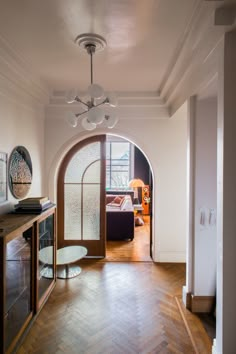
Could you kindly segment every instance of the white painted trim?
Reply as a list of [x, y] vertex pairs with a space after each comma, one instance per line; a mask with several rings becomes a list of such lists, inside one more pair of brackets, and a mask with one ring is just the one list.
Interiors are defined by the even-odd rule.
[[[131, 119], [135, 120], [142, 119], [149, 119], [156, 120], [169, 119], [169, 113], [167, 107], [161, 106], [160, 107], [156, 106], [140, 106], [138, 109], [133, 106], [127, 107], [118, 106], [116, 109], [116, 113], [120, 120], [125, 119]], [[50, 105], [52, 104], [46, 106], [46, 115], [50, 116], [50, 119], [54, 119], [56, 120], [60, 119], [64, 120], [68, 111], [73, 111], [71, 112], [77, 113], [81, 112], [81, 106], [75, 104], [71, 105], [65, 104], [60, 105]]]
[[164, 79], [160, 87], [160, 96], [169, 108], [171, 116], [183, 104], [186, 98], [199, 92], [202, 86], [209, 82], [212, 77], [216, 75], [218, 68], [218, 62], [219, 52], [218, 50], [219, 44], [225, 32], [234, 26], [214, 26], [214, 18], [217, 5], [215, 1], [202, 1], [196, 4], [195, 10], [196, 12], [189, 24], [188, 31], [185, 32], [183, 36], [183, 44], [180, 43], [180, 48], [176, 50], [176, 54], [168, 70], [168, 74]]
[[174, 54], [171, 62], [162, 81], [160, 85], [160, 91], [163, 98], [165, 95], [165, 93], [169, 86], [170, 85], [171, 77], [174, 73], [176, 69], [175, 68], [178, 62], [182, 52], [185, 46], [187, 45], [188, 39], [190, 35], [193, 31], [195, 26], [196, 19], [198, 18], [198, 13], [199, 13], [202, 6], [202, 1], [198, 0], [193, 10], [192, 16], [190, 17], [184, 33], [182, 36], [182, 40], [179, 42]]
[[189, 292], [188, 293], [187, 288], [188, 287], [184, 286], [182, 288], [182, 300], [185, 306], [186, 308], [187, 306], [187, 295]]
[[155, 262], [172, 263], [185, 263], [186, 261], [186, 254], [183, 252], [163, 252], [157, 251], [156, 254], [156, 256], [154, 260]]
[[43, 109], [44, 105], [44, 104], [47, 100], [47, 96], [43, 98], [39, 96], [37, 97], [30, 92], [30, 90], [28, 90], [20, 85], [20, 83], [15, 84], [8, 79], [2, 76], [1, 71], [0, 73], [0, 95], [4, 97], [8, 101], [14, 104], [16, 103], [18, 105], [22, 106], [26, 109], [30, 109], [34, 110]]
[[[43, 83], [38, 75], [34, 73], [29, 63], [15, 50], [1, 34], [0, 37], [0, 76], [2, 84], [1, 91], [2, 94], [10, 96], [16, 96], [16, 100], [20, 102], [25, 99], [27, 100], [29, 98], [24, 98], [27, 96], [36, 103], [47, 104], [49, 100], [49, 92], [47, 88]], [[20, 91], [21, 95], [18, 94]], [[20, 100], [19, 96], [21, 96]]]
[[217, 338], [213, 339], [212, 352], [212, 354], [220, 354], [217, 350], [216, 339]]
[[[161, 107], [165, 106], [165, 102], [164, 101], [157, 93], [152, 91], [142, 92], [136, 91], [131, 92], [117, 91], [116, 94], [118, 101], [118, 106], [126, 107], [127, 106], [131, 107], [133, 106], [137, 107], [138, 106], [146, 106]], [[66, 92], [64, 91], [53, 91], [51, 96], [50, 97], [50, 105], [62, 105], [66, 103]], [[82, 97], [86, 96], [88, 94], [85, 92], [79, 92], [78, 95]], [[73, 105], [77, 103], [75, 101], [75, 103]]]
[[195, 147], [195, 111], [196, 97], [191, 95], [187, 103], [187, 128], [188, 132], [187, 143], [187, 190], [187, 248], [186, 281], [186, 286], [188, 294], [194, 292], [193, 282], [194, 274], [194, 248], [195, 210]]
[[[82, 131], [77, 135], [73, 137], [63, 145], [54, 157], [49, 169], [48, 176], [45, 177], [48, 182], [46, 188], [46, 192], [51, 200], [57, 204], [57, 181], [59, 170], [59, 168], [64, 157], [67, 153], [75, 144], [88, 138], [96, 135], [103, 134], [109, 134], [119, 136], [129, 141], [138, 147], [142, 152], [148, 161], [149, 165], [152, 175], [153, 189], [152, 193], [153, 197], [153, 201], [152, 230], [152, 251], [153, 261], [157, 262], [158, 260], [156, 256], [157, 243], [157, 239], [156, 235], [160, 234], [160, 225], [155, 220], [155, 214], [158, 214], [159, 211], [159, 205], [156, 200], [156, 190], [158, 187], [156, 180], [158, 180], [158, 176], [155, 175], [152, 163], [150, 159], [145, 152], [145, 148], [141, 142], [137, 140], [137, 138], [125, 132], [119, 130], [115, 127], [111, 132], [106, 129], [102, 129], [96, 132]], [[176, 262], [186, 262], [181, 260]], [[158, 206], [156, 209], [156, 203]], [[185, 259], [185, 252], [184, 257]]]
[[[163, 101], [157, 94], [155, 95], [151, 92], [147, 92], [144, 97], [144, 93], [140, 96], [139, 92], [132, 92], [132, 95], [127, 93], [121, 92], [117, 92], [118, 101], [118, 105], [115, 110], [117, 115], [120, 119], [154, 119], [167, 119], [170, 117], [168, 108]], [[59, 91], [56, 96], [55, 92], [54, 95], [50, 97], [50, 103], [46, 106], [47, 113], [53, 119], [63, 119], [65, 116], [67, 111], [71, 111], [75, 113], [81, 112], [81, 105], [76, 102], [70, 105], [66, 103], [65, 93]]]

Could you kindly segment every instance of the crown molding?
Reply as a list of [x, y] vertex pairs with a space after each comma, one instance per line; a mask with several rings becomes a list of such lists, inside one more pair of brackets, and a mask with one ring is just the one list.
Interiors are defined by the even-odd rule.
[[[155, 106], [147, 107], [142, 106], [138, 107], [136, 106], [128, 107], [123, 107], [119, 105], [116, 109], [116, 112], [120, 120], [121, 119], [130, 119], [134, 120], [143, 119], [152, 119], [156, 120], [169, 119], [170, 116], [167, 107], [153, 107]], [[70, 105], [66, 104], [60, 105], [47, 105], [45, 110], [47, 119], [65, 119], [67, 111], [71, 111], [75, 113], [78, 113], [80, 109], [80, 106], [76, 104]]]
[[162, 84], [160, 92], [160, 96], [170, 108], [171, 115], [184, 103], [189, 96], [196, 94], [216, 75], [218, 68], [217, 64], [218, 46], [226, 30], [232, 30], [234, 26], [215, 26], [215, 15], [220, 5], [224, 5], [223, 1], [206, 1], [199, 3], [191, 20], [188, 29], [185, 33], [184, 39], [172, 62], [172, 66], [169, 70], [169, 75]]
[[162, 98], [163, 97], [165, 93], [166, 87], [167, 86], [173, 71], [174, 71], [175, 67], [180, 56], [185, 46], [190, 33], [193, 31], [194, 26], [194, 22], [196, 19], [200, 10], [202, 5], [201, 0], [198, 0], [194, 8], [192, 15], [189, 20], [188, 24], [186, 27], [182, 37], [176, 48], [166, 73], [160, 85], [160, 90]]
[[1, 76], [0, 90], [1, 94], [10, 96], [12, 95], [16, 95], [15, 100], [17, 100], [17, 96], [21, 100], [26, 100], [22, 103], [28, 104], [30, 102], [37, 104], [47, 104], [49, 99], [49, 93], [46, 87], [40, 79], [33, 71], [29, 63], [27, 63], [23, 56], [18, 53], [1, 34], [0, 37], [0, 78]]
[[[118, 107], [115, 109], [120, 119], [165, 119], [169, 118], [169, 110], [163, 99], [159, 96], [157, 92], [142, 92], [116, 92], [118, 100]], [[47, 115], [51, 117], [63, 118], [67, 111], [71, 111], [75, 113], [79, 112], [81, 108], [81, 104], [77, 102], [70, 104], [66, 103], [66, 91], [53, 91], [49, 103], [46, 108]], [[82, 97], [86, 96], [86, 92], [82, 92], [78, 95]]]
[[[137, 106], [135, 105], [141, 106], [139, 105], [148, 106], [164, 106], [166, 105], [163, 99], [163, 98], [160, 97], [158, 92], [154, 91], [132, 91], [134, 92], [126, 91], [122, 91], [116, 92], [116, 94], [118, 99], [119, 105], [126, 106]], [[66, 101], [66, 91], [62, 90], [58, 91], [59, 90], [54, 90], [51, 95], [50, 97], [49, 104], [54, 105], [60, 104], [64, 104]], [[86, 97], [86, 92], [78, 92], [78, 96], [81, 97]], [[105, 95], [109, 94], [105, 92]]]

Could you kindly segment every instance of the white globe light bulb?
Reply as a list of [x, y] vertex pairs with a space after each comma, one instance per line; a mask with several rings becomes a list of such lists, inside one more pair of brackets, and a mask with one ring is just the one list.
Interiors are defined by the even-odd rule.
[[110, 129], [115, 128], [113, 127], [117, 124], [118, 120], [118, 119], [116, 115], [111, 115], [113, 116], [106, 116], [105, 119], [104, 123], [106, 127]]
[[94, 98], [99, 99], [103, 97], [104, 95], [104, 91], [103, 89], [100, 85], [96, 84], [91, 84], [88, 88], [88, 92], [91, 97]]
[[74, 102], [75, 102], [76, 92], [76, 91], [77, 90], [73, 89], [71, 90], [66, 93], [66, 102], [70, 104]]
[[86, 130], [94, 130], [96, 128], [96, 124], [93, 123], [89, 121], [87, 117], [84, 117], [81, 122], [82, 127]]
[[99, 107], [95, 107], [91, 108], [88, 112], [88, 121], [96, 124], [101, 124], [103, 122], [104, 118], [104, 114], [103, 110]]
[[78, 122], [77, 123], [78, 119], [73, 112], [69, 111], [70, 112], [67, 112], [66, 120], [69, 125], [74, 128], [76, 127]]
[[116, 107], [118, 103], [118, 101], [117, 97], [115, 93], [111, 93], [107, 96], [109, 103], [109, 105], [113, 107]]

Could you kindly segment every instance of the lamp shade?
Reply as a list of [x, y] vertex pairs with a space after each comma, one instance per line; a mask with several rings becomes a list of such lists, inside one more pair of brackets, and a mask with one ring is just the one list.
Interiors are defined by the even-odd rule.
[[129, 187], [133, 188], [142, 187], [145, 185], [143, 181], [140, 179], [133, 179], [129, 181]]

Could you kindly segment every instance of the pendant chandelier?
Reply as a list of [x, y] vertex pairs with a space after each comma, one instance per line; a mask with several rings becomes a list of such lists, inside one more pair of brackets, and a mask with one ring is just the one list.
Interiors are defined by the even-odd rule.
[[113, 93], [105, 95], [104, 90], [101, 86], [93, 82], [93, 55], [97, 52], [103, 50], [106, 46], [106, 41], [101, 35], [87, 33], [76, 36], [75, 42], [84, 50], [85, 50], [90, 57], [90, 75], [91, 79], [87, 92], [90, 97], [88, 100], [81, 99], [74, 89], [67, 94], [66, 100], [69, 105], [75, 102], [80, 103], [83, 111], [79, 113], [67, 112], [67, 121], [71, 127], [75, 127], [78, 125], [78, 121], [81, 117], [81, 124], [84, 129], [89, 130], [93, 130], [99, 125], [109, 128], [113, 128], [116, 124], [118, 120], [116, 115], [115, 108], [117, 105], [117, 99], [115, 94]]

